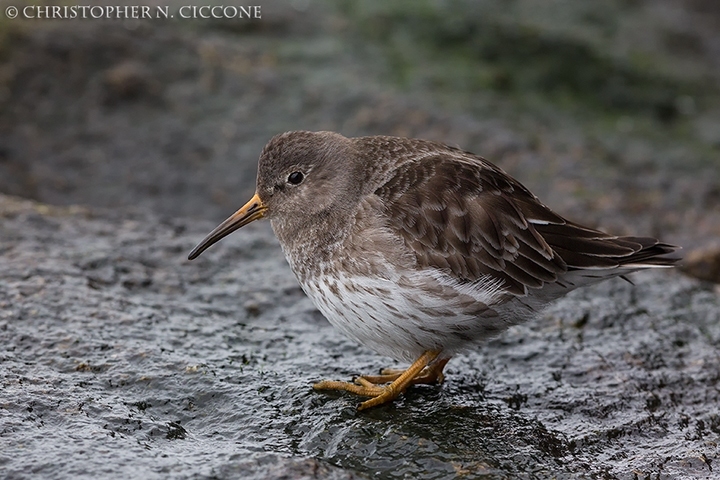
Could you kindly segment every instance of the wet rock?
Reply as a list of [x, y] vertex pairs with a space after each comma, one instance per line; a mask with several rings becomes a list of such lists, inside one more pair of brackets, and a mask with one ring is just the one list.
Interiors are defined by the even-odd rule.
[[720, 439], [720, 359], [720, 297], [699, 282], [669, 271], [634, 274], [635, 287], [620, 280], [577, 291], [553, 305], [536, 320], [516, 327], [449, 363], [444, 385], [412, 388], [394, 404], [362, 413], [355, 411], [359, 400], [351, 395], [316, 393], [310, 384], [323, 378], [346, 379], [393, 364], [341, 336], [323, 319], [299, 289], [267, 224], [252, 224], [213, 248], [194, 263], [184, 256], [215, 222], [165, 221], [150, 214], [54, 207], [0, 195], [0, 346], [2, 468], [7, 478], [20, 477], [31, 464], [37, 477], [68, 477], [80, 470], [93, 477], [124, 476], [283, 478], [369, 478], [376, 476], [451, 478], [456, 475], [542, 478], [564, 476], [710, 478]]

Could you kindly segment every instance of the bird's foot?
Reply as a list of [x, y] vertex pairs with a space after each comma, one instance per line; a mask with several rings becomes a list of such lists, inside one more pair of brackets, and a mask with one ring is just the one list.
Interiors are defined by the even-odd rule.
[[[424, 384], [441, 384], [444, 380], [443, 370], [450, 358], [446, 358], [434, 363], [424, 368], [416, 377], [412, 379], [411, 385]], [[386, 368], [381, 371], [380, 375], [363, 375], [354, 381], [359, 384], [360, 379], [364, 379], [372, 384], [379, 385], [395, 381], [401, 375], [406, 371], [406, 370], [390, 368]]]
[[[358, 405], [358, 411], [387, 403], [393, 401], [411, 385], [416, 384], [441, 382], [443, 378], [442, 370], [449, 359], [443, 359], [435, 364], [430, 365], [439, 355], [441, 351], [426, 351], [406, 370], [383, 370], [379, 376], [361, 376], [356, 378], [354, 383], [335, 381], [322, 381], [312, 387], [317, 390], [336, 390], [347, 391], [361, 396], [374, 397]], [[388, 382], [392, 382], [386, 385], [378, 386]]]

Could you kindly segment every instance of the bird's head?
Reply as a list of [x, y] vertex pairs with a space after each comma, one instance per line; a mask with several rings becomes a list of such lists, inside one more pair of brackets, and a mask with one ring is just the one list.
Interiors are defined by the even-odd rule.
[[293, 232], [302, 232], [302, 226], [315, 224], [319, 217], [332, 217], [344, 214], [360, 198], [360, 187], [355, 174], [355, 157], [352, 140], [332, 132], [293, 131], [274, 136], [263, 149], [259, 161], [255, 195], [242, 207], [218, 226], [193, 249], [188, 258], [193, 259], [219, 240], [240, 228], [260, 218], [269, 218], [277, 230], [289, 225], [294, 226]]

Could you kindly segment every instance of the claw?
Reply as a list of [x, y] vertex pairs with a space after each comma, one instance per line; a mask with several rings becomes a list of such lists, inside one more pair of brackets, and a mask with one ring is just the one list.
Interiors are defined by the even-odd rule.
[[[312, 386], [317, 390], [334, 390], [347, 391], [359, 395], [373, 398], [362, 403], [358, 407], [359, 411], [393, 401], [411, 385], [417, 384], [440, 383], [444, 378], [442, 371], [449, 359], [443, 359], [433, 364], [432, 362], [439, 356], [440, 351], [425, 351], [406, 371], [386, 369], [382, 371], [380, 375], [370, 376], [362, 376], [355, 378], [353, 383], [336, 381], [322, 381]], [[377, 385], [392, 382], [383, 386]]]

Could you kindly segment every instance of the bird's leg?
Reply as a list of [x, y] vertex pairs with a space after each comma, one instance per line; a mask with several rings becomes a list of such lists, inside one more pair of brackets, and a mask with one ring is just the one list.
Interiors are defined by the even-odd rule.
[[418, 376], [413, 379], [413, 384], [441, 384], [444, 380], [443, 369], [450, 359], [451, 358], [445, 358], [435, 363], [428, 365]]
[[[393, 401], [411, 385], [416, 378], [426, 376], [422, 373], [438, 356], [441, 351], [426, 351], [407, 369], [394, 378], [390, 384], [383, 386], [377, 386], [365, 377], [358, 377], [356, 383], [333, 381], [323, 381], [314, 385], [313, 388], [317, 390], [343, 390], [363, 396], [374, 397], [360, 404], [358, 409], [362, 410]], [[428, 373], [433, 373], [435, 381], [441, 377], [443, 368], [447, 360], [438, 361], [439, 369], [434, 365], [428, 369]]]
[[[446, 358], [427, 366], [413, 379], [412, 384], [427, 384], [442, 383], [444, 380], [443, 370], [450, 358]], [[386, 368], [381, 371], [380, 375], [363, 375], [355, 380], [355, 383], [362, 384], [360, 380], [365, 380], [370, 383], [377, 385], [391, 382], [397, 379], [406, 370], [390, 368]]]
[[397, 379], [406, 370], [394, 369], [383, 369], [380, 375], [363, 375], [354, 380], [357, 384], [362, 380], [369, 382], [371, 384], [379, 385], [391, 382]]

